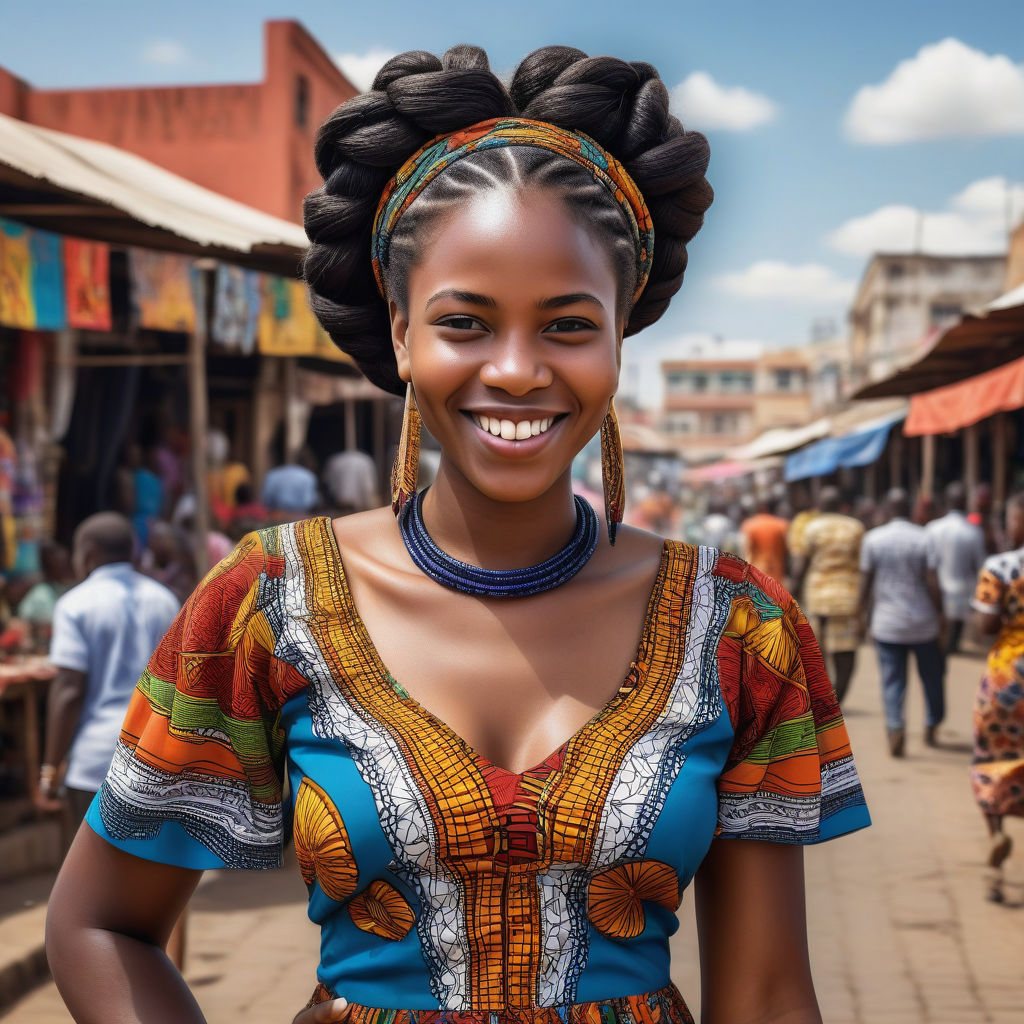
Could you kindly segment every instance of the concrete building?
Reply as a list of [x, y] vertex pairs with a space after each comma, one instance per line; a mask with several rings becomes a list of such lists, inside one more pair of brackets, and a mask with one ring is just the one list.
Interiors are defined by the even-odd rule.
[[1001, 293], [1006, 273], [1006, 256], [941, 256], [918, 254], [875, 254], [868, 263], [850, 310], [851, 373], [848, 388], [852, 391], [868, 383], [888, 377], [897, 369], [921, 355], [933, 339], [935, 330], [947, 328], [958, 322], [965, 311], [981, 306]]
[[691, 463], [718, 459], [729, 449], [746, 443], [766, 429], [804, 425], [810, 416], [809, 367], [806, 349], [765, 350], [760, 344], [714, 340], [693, 345], [681, 359], [662, 362], [664, 401], [660, 427]]
[[755, 387], [758, 361], [762, 351], [760, 345], [716, 340], [693, 345], [681, 359], [662, 362], [661, 368], [664, 384], [664, 400], [661, 426], [664, 433], [676, 443], [690, 461], [703, 461], [717, 458], [724, 450], [747, 441], [755, 430]]
[[105, 142], [130, 151], [214, 191], [293, 222], [300, 222], [302, 198], [321, 182], [313, 161], [313, 140], [318, 125], [341, 102], [358, 92], [320, 45], [297, 20], [273, 20], [264, 24], [264, 75], [259, 83], [165, 87], [126, 87], [49, 90], [38, 89], [0, 67], [0, 112], [30, 123]]
[[1009, 291], [1018, 286], [1024, 284], [1024, 221], [1023, 219], [1011, 235], [1006, 265], [1005, 291]]
[[811, 416], [810, 368], [808, 349], [766, 350], [757, 362], [755, 386], [754, 427], [757, 434], [771, 429], [801, 426], [808, 422]]

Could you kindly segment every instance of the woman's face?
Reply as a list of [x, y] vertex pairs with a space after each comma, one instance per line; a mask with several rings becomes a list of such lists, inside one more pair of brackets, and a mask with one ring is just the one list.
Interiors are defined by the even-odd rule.
[[573, 458], [599, 429], [617, 385], [623, 324], [617, 318], [617, 279], [606, 250], [570, 217], [559, 200], [541, 191], [518, 195], [489, 191], [452, 212], [431, 234], [421, 258], [409, 275], [407, 317], [392, 303], [392, 332], [400, 377], [412, 381], [423, 422], [442, 447], [446, 470], [453, 470], [492, 500], [519, 502], [539, 497], [565, 476]]

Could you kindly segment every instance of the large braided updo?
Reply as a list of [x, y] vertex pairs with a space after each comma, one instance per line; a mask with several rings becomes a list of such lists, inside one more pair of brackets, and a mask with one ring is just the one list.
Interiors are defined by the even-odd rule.
[[622, 163], [645, 197], [655, 227], [654, 263], [646, 288], [630, 309], [636, 276], [635, 247], [623, 214], [612, 195], [585, 170], [567, 158], [531, 147], [518, 146], [478, 152], [459, 160], [430, 183], [401, 218], [391, 239], [385, 277], [389, 297], [406, 309], [408, 275], [424, 245], [427, 226], [472, 195], [488, 189], [515, 190], [541, 188], [554, 191], [610, 252], [617, 273], [626, 336], [658, 320], [683, 281], [688, 243], [700, 228], [714, 193], [704, 177], [710, 156], [705, 136], [685, 129], [669, 111], [668, 92], [651, 64], [590, 56], [570, 47], [552, 46], [536, 50], [521, 61], [507, 89], [490, 69], [485, 51], [466, 45], [451, 48], [441, 59], [420, 50], [391, 58], [377, 74], [371, 90], [341, 104], [319, 129], [314, 156], [324, 184], [306, 197], [303, 222], [311, 243], [302, 265], [315, 313], [338, 347], [350, 354], [367, 378], [387, 391], [401, 395], [406, 387], [398, 375], [391, 343], [388, 309], [377, 288], [370, 263], [371, 232], [378, 201], [387, 182], [422, 144], [435, 136], [454, 132], [494, 117], [517, 116], [588, 134]]

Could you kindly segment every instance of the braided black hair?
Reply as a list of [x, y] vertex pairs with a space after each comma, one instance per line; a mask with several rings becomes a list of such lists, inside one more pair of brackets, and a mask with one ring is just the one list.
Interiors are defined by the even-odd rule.
[[397, 395], [404, 392], [391, 346], [388, 309], [377, 288], [370, 261], [372, 223], [383, 186], [425, 141], [495, 117], [519, 116], [586, 133], [621, 161], [645, 197], [655, 229], [654, 263], [648, 283], [635, 305], [629, 308], [635, 285], [635, 247], [622, 212], [607, 190], [575, 162], [543, 150], [517, 146], [477, 152], [458, 161], [430, 183], [399, 221], [391, 239], [385, 276], [389, 295], [403, 307], [407, 300], [407, 277], [423, 244], [423, 230], [442, 210], [484, 188], [541, 187], [557, 191], [573, 215], [581, 218], [609, 247], [620, 275], [619, 288], [628, 336], [658, 320], [681, 285], [687, 261], [687, 244], [700, 228], [714, 194], [704, 176], [710, 156], [705, 136], [685, 129], [669, 111], [668, 92], [651, 64], [590, 56], [570, 47], [552, 46], [534, 51], [521, 61], [507, 89], [492, 71], [482, 49], [462, 44], [447, 51], [441, 59], [422, 51], [405, 52], [389, 60], [376, 76], [371, 90], [341, 104], [319, 128], [314, 157], [325, 183], [306, 197], [303, 220], [311, 245], [302, 264], [315, 313], [336, 344], [349, 354], [372, 383]]

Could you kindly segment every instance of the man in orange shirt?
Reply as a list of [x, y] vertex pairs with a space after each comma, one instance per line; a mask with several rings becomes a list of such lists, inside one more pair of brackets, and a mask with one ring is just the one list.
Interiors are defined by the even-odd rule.
[[788, 521], [775, 514], [776, 502], [771, 498], [765, 498], [759, 501], [756, 514], [744, 521], [740, 528], [744, 541], [744, 556], [754, 566], [784, 585], [787, 569], [787, 541]]

